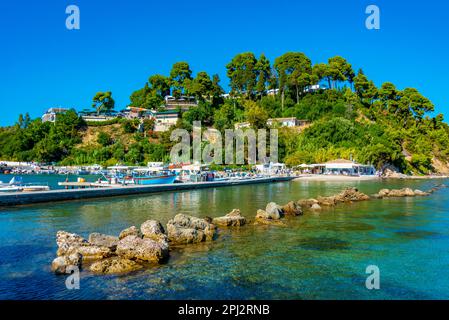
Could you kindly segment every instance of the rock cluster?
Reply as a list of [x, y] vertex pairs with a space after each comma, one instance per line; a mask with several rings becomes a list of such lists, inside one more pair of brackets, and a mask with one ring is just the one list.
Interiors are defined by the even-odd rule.
[[382, 175], [383, 178], [390, 178], [403, 179], [408, 178], [408, 176], [404, 174], [400, 173], [396, 170], [393, 170], [389, 168], [387, 169], [385, 169]]
[[256, 214], [255, 221], [256, 224], [269, 224], [280, 225], [284, 225], [286, 224], [280, 220], [286, 216], [298, 216], [304, 214], [301, 205], [297, 202], [291, 201], [283, 206], [281, 206], [273, 202], [268, 203], [265, 210], [259, 209]]
[[212, 223], [218, 226], [232, 227], [237, 226], [242, 226], [246, 224], [247, 223], [246, 218], [242, 216], [240, 210], [238, 209], [233, 209], [231, 212], [222, 217], [214, 218], [212, 221]]
[[359, 191], [355, 188], [348, 188], [343, 190], [343, 191], [336, 195], [325, 197], [319, 197], [316, 199], [305, 199], [297, 201], [298, 205], [306, 209], [315, 210], [320, 210], [324, 207], [331, 207], [336, 205], [339, 203], [347, 203], [359, 201], [365, 201], [370, 199], [369, 196]]
[[285, 216], [295, 216], [302, 215], [304, 210], [318, 211], [325, 207], [335, 206], [339, 203], [348, 203], [356, 201], [361, 201], [370, 200], [369, 196], [359, 191], [355, 188], [347, 188], [338, 194], [333, 196], [325, 197], [319, 197], [316, 199], [303, 199], [296, 201], [291, 201], [284, 206], [280, 206], [273, 202], [268, 203], [265, 210], [258, 210], [256, 215], [255, 222], [257, 224], [267, 224], [284, 225], [286, 224], [280, 220]]
[[210, 219], [203, 219], [182, 214], [178, 214], [172, 219], [167, 223], [167, 231], [168, 239], [171, 244], [182, 244], [197, 243], [205, 241], [212, 241], [216, 233], [216, 229], [215, 225], [208, 221]]
[[405, 188], [401, 189], [382, 189], [374, 196], [377, 198], [399, 197], [407, 197], [424, 196], [428, 196], [430, 193], [419, 190], [413, 190], [409, 188]]
[[58, 257], [53, 260], [51, 270], [57, 274], [64, 274], [69, 272], [71, 267], [76, 267], [81, 268], [84, 263], [91, 263], [89, 270], [96, 273], [116, 273], [127, 272], [140, 269], [143, 263], [159, 263], [168, 257], [169, 251], [168, 238], [162, 226], [158, 221], [152, 220], [148, 220], [142, 224], [140, 230], [133, 226], [122, 231], [118, 237], [96, 233], [90, 234], [88, 240], [76, 234], [63, 231], [58, 231], [56, 237], [56, 242], [58, 246], [57, 255]]
[[[77, 234], [64, 231], [57, 231], [56, 242], [58, 247], [57, 256], [52, 262], [51, 270], [57, 274], [63, 274], [70, 273], [74, 267], [80, 268], [86, 264], [92, 272], [100, 274], [119, 273], [134, 271], [142, 268], [147, 264], [162, 263], [169, 255], [169, 246], [174, 245], [194, 243], [213, 240], [216, 234], [216, 227], [210, 218], [198, 218], [182, 214], [178, 214], [167, 223], [167, 233], [159, 221], [151, 220], [145, 221], [139, 228], [132, 226], [122, 231], [118, 237], [97, 233], [90, 234], [87, 240]], [[240, 210], [236, 209], [224, 217], [216, 218], [216, 224], [227, 226], [240, 226], [246, 224], [246, 219], [240, 214]]]
[[359, 191], [355, 188], [347, 188], [337, 195], [335, 197], [336, 202], [346, 202], [361, 201], [365, 201], [370, 199], [371, 198], [367, 195]]

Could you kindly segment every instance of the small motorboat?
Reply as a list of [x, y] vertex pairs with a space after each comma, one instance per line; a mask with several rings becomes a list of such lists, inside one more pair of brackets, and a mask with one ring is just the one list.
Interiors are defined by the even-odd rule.
[[29, 192], [44, 191], [48, 191], [50, 190], [49, 186], [41, 185], [26, 185], [18, 187], [21, 188], [23, 192]]
[[49, 186], [47, 185], [35, 184], [23, 184], [22, 177], [18, 176], [14, 176], [10, 181], [9, 183], [5, 184], [4, 183], [0, 184], [0, 192], [29, 192], [42, 191], [46, 191], [50, 190]]
[[20, 187], [14, 186], [0, 186], [0, 192], [18, 192], [22, 191]]

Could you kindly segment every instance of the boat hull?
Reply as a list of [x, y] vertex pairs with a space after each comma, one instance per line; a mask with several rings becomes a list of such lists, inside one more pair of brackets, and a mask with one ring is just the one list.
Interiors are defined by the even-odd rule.
[[148, 177], [134, 177], [134, 183], [138, 185], [143, 185], [162, 184], [173, 184], [176, 178], [176, 175], [170, 175], [168, 176]]

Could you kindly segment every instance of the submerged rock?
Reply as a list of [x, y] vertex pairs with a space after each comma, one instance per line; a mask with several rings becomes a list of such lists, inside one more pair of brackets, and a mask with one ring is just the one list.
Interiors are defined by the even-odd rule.
[[295, 216], [302, 215], [303, 213], [301, 206], [296, 202], [292, 201], [290, 201], [290, 202], [283, 206], [282, 209], [283, 213], [286, 215]]
[[131, 235], [139, 237], [143, 237], [142, 233], [140, 231], [137, 227], [133, 226], [132, 226], [128, 228], [123, 230], [119, 235], [119, 240], [120, 240], [127, 237], [127, 236]]
[[142, 265], [132, 260], [121, 258], [110, 258], [93, 263], [90, 267], [90, 270], [95, 273], [104, 274], [113, 274], [130, 272], [138, 270], [144, 267]]
[[303, 208], [305, 208], [310, 209], [314, 204], [318, 204], [318, 200], [314, 199], [303, 199], [296, 202]]
[[163, 241], [167, 241], [167, 237], [165, 233], [165, 231], [162, 225], [159, 221], [153, 220], [147, 220], [141, 225], [140, 230], [144, 238], [152, 239], [158, 241], [162, 240]]
[[81, 268], [82, 262], [82, 255], [79, 253], [75, 253], [67, 256], [60, 256], [54, 259], [51, 265], [51, 269], [53, 273], [59, 274], [63, 274], [70, 273], [70, 267], [74, 267]]
[[226, 215], [222, 217], [214, 218], [212, 221], [213, 224], [223, 226], [242, 226], [246, 224], [246, 218], [242, 216], [240, 210], [238, 209], [233, 209], [231, 212]]
[[172, 219], [167, 223], [167, 228], [168, 238], [171, 243], [176, 244], [182, 244], [197, 243], [205, 241], [209, 241], [213, 240], [216, 230], [215, 225], [204, 219], [194, 217], [183, 214], [178, 214]]
[[415, 191], [414, 189], [414, 194], [417, 196], [429, 196], [430, 194], [426, 192], [422, 191], [418, 189], [416, 189]]
[[[255, 225], [266, 225], [283, 226], [287, 226], [283, 221], [279, 219], [279, 220], [270, 219], [264, 218], [257, 218], [257, 216], [254, 222]], [[262, 211], [264, 210], [259, 210]]]
[[116, 252], [119, 257], [132, 260], [138, 260], [150, 262], [154, 262], [158, 263], [167, 257], [169, 253], [169, 249], [168, 242], [163, 240], [157, 241], [153, 239], [146, 238], [142, 238], [135, 236], [131, 235], [124, 238], [119, 241], [117, 247]]
[[335, 206], [337, 204], [337, 200], [335, 196], [330, 196], [332, 197], [318, 197], [317, 201], [319, 202], [317, 204], [321, 206]]
[[119, 238], [114, 236], [106, 235], [98, 233], [93, 233], [89, 235], [89, 239], [88, 242], [93, 245], [101, 247], [106, 247], [113, 251], [116, 249]]

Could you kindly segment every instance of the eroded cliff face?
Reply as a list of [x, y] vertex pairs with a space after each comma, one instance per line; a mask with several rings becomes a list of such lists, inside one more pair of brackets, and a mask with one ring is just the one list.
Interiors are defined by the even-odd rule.
[[440, 160], [436, 158], [433, 158], [432, 161], [432, 166], [434, 167], [435, 171], [435, 173], [447, 175], [449, 175], [449, 162]]

